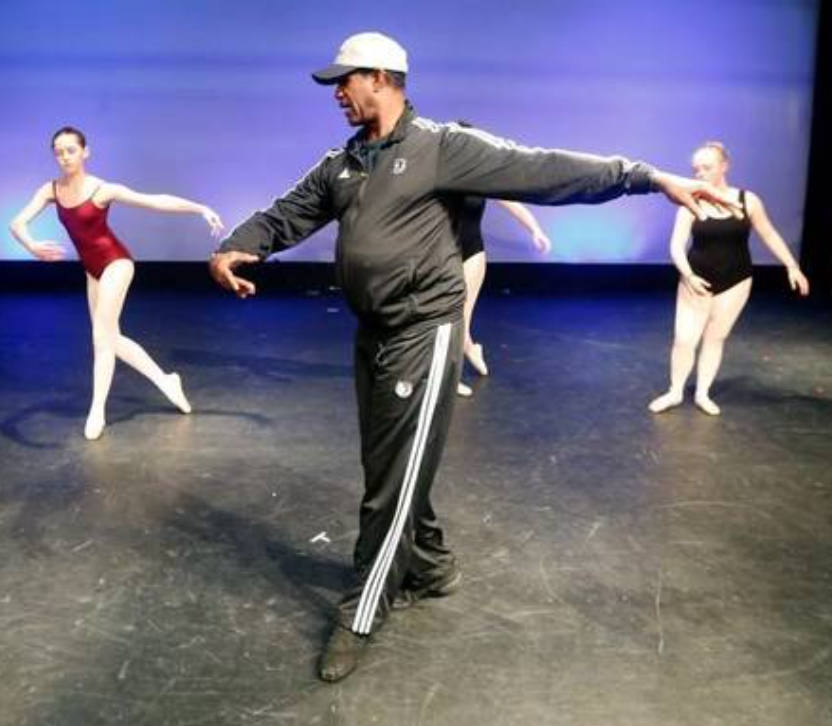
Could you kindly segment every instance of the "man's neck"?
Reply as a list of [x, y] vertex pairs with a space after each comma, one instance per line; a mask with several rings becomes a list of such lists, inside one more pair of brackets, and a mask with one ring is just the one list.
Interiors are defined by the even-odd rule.
[[405, 110], [405, 100], [403, 97], [394, 99], [388, 104], [379, 109], [379, 114], [374, 120], [365, 125], [365, 137], [367, 141], [375, 141], [389, 136], [392, 132]]

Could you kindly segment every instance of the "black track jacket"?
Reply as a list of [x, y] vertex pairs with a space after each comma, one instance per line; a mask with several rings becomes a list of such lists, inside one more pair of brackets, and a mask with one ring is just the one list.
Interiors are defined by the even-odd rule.
[[546, 205], [604, 202], [624, 194], [651, 192], [653, 168], [618, 157], [606, 158], [557, 150], [524, 147], [474, 128], [438, 123], [417, 116], [409, 104], [380, 151], [371, 173], [366, 171], [357, 150], [362, 140], [361, 132], [349, 140], [345, 148], [328, 152], [297, 184], [265, 210], [257, 212], [234, 229], [219, 251], [244, 251], [264, 258], [298, 243], [334, 219], [339, 222], [336, 250], [337, 275], [349, 304], [363, 326], [393, 332], [412, 325], [432, 324], [459, 318], [466, 295], [453, 217], [460, 195], [468, 194]]

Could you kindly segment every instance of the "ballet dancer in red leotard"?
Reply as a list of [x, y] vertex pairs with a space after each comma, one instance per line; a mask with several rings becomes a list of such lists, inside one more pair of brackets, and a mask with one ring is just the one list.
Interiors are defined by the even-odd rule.
[[43, 184], [11, 224], [12, 234], [24, 247], [40, 260], [53, 261], [62, 259], [66, 252], [61, 245], [52, 241], [39, 242], [30, 236], [27, 226], [48, 204], [54, 203], [60, 219], [75, 246], [87, 276], [87, 291], [94, 346], [93, 396], [85, 427], [85, 438], [92, 440], [100, 437], [106, 424], [105, 408], [117, 357], [127, 363], [151, 380], [182, 413], [189, 413], [191, 408], [182, 388], [178, 373], [165, 373], [139, 344], [120, 333], [119, 319], [134, 272], [133, 260], [126, 246], [117, 239], [107, 224], [108, 207], [115, 202], [162, 211], [200, 214], [216, 236], [223, 228], [221, 220], [210, 207], [175, 196], [139, 193], [123, 185], [107, 182], [87, 174], [84, 165], [90, 154], [84, 134], [73, 127], [65, 127], [54, 133], [51, 146], [63, 175], [57, 180]]

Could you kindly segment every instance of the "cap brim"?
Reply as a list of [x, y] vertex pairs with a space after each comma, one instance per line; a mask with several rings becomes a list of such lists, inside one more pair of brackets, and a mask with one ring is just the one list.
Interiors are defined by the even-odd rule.
[[312, 73], [313, 79], [318, 83], [324, 85], [329, 85], [334, 84], [357, 69], [356, 67], [337, 64], [333, 64], [323, 69]]

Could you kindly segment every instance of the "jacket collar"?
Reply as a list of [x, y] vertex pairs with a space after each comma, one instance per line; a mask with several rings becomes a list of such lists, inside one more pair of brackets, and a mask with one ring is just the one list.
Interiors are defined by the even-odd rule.
[[[416, 112], [409, 100], [405, 100], [405, 106], [403, 111], [390, 134], [383, 141], [382, 147], [386, 147], [402, 140], [406, 137], [409, 124], [416, 116]], [[347, 152], [352, 156], [356, 156], [358, 147], [366, 142], [366, 130], [362, 128], [353, 136], [348, 141], [346, 147]]]

